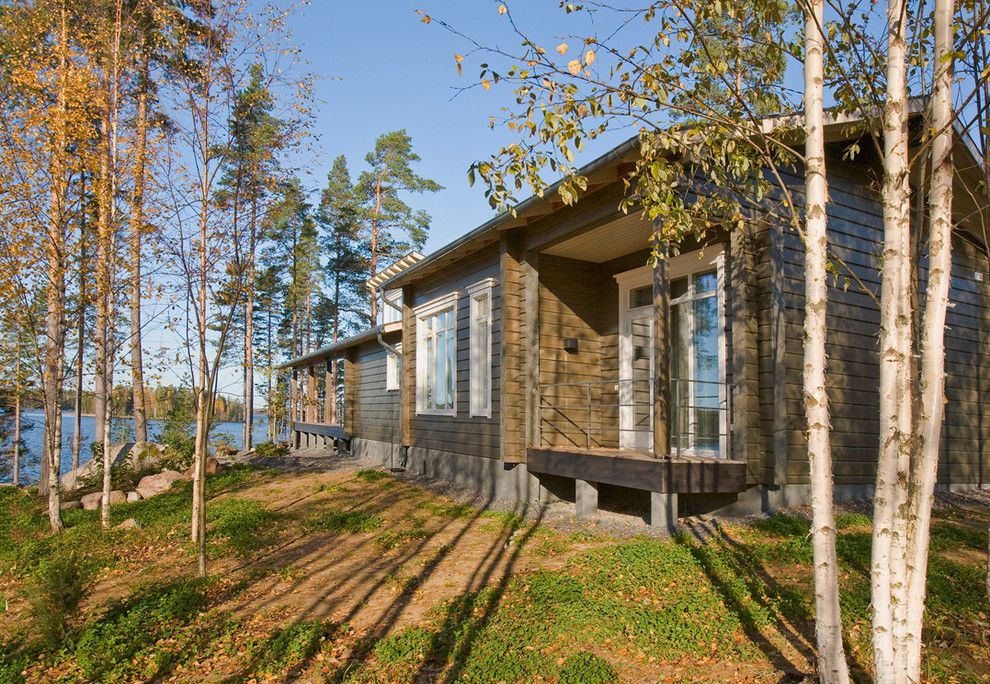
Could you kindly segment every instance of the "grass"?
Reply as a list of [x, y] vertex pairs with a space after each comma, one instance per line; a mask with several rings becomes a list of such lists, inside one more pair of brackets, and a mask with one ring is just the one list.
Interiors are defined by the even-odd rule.
[[375, 482], [383, 480], [390, 480], [394, 479], [392, 475], [384, 471], [376, 469], [361, 469], [355, 472], [355, 477], [366, 482]]
[[[3, 630], [0, 640], [0, 682], [17, 682], [26, 669], [29, 681], [114, 682], [210, 679], [214, 681], [283, 680], [377, 682], [445, 681], [472, 682], [548, 681], [567, 684], [669, 679], [680, 681], [720, 675], [712, 666], [721, 663], [779, 678], [772, 664], [788, 646], [787, 630], [813, 635], [809, 524], [800, 516], [778, 514], [748, 525], [728, 525], [704, 544], [691, 537], [618, 539], [535, 526], [513, 512], [483, 511], [427, 494], [378, 470], [366, 470], [345, 488], [330, 485], [319, 489], [318, 505], [276, 510], [269, 472], [236, 469], [208, 479], [211, 562], [229, 560], [230, 575], [199, 580], [177, 573], [140, 583], [133, 579], [145, 567], [129, 553], [172, 554], [177, 567], [193, 568], [187, 537], [189, 491], [185, 482], [154, 499], [112, 507], [114, 519], [138, 517], [142, 530], [101, 532], [95, 512], [67, 511], [65, 536], [49, 537], [42, 503], [10, 489], [0, 489], [0, 567], [18, 592], [59, 545], [70, 543], [119, 590], [115, 601], [84, 603], [62, 647], [45, 646], [31, 630], [22, 604], [0, 618], [20, 627]], [[984, 512], [939, 509], [933, 522], [926, 622], [925, 677], [932, 682], [977, 682], [990, 673], [990, 658], [981, 640], [988, 618], [983, 586], [986, 522]], [[373, 612], [419, 604], [418, 617], [381, 639], [375, 627], [327, 620], [324, 614], [268, 607], [272, 597], [305, 589], [315, 561], [336, 541], [308, 533], [367, 534], [352, 541], [372, 590], [347, 589]], [[837, 523], [844, 628], [854, 667], [869, 664], [871, 520], [860, 513], [839, 513]], [[466, 563], [463, 544], [490, 548], [472, 575], [472, 592], [458, 593], [443, 574]], [[241, 562], [287, 539], [297, 539], [310, 556], [266, 556], [259, 564]], [[384, 507], [373, 513], [352, 508], [368, 492], [380, 497]], [[787, 652], [798, 668], [812, 668], [797, 653]], [[323, 582], [351, 581], [328, 575]], [[304, 492], [318, 490], [304, 481]]]
[[348, 511], [332, 509], [312, 517], [306, 521], [305, 525], [307, 529], [315, 531], [327, 531], [337, 533], [365, 533], [374, 531], [382, 525], [383, 517], [360, 511]]

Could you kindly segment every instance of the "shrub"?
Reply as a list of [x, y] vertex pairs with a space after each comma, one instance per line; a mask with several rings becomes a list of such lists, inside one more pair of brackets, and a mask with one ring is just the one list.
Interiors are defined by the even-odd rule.
[[277, 444], [270, 441], [259, 443], [255, 448], [255, 455], [261, 458], [275, 458], [282, 457], [288, 454], [289, 450], [287, 445], [281, 443]]
[[162, 443], [165, 448], [164, 461], [163, 465], [176, 470], [186, 470], [192, 463], [195, 450], [195, 438], [191, 429], [195, 419], [195, 409], [191, 393], [179, 392], [169, 407], [165, 417], [162, 435]]
[[80, 604], [89, 591], [92, 574], [75, 551], [57, 553], [39, 562], [31, 578], [28, 590], [28, 597], [35, 626], [44, 646], [51, 649], [58, 648], [65, 644], [70, 633], [71, 624]]

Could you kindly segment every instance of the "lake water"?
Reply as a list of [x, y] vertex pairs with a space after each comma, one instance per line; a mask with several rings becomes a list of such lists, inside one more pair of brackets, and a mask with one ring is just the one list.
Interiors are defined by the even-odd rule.
[[[27, 465], [21, 468], [21, 483], [33, 483], [37, 481], [44, 434], [44, 416], [42, 411], [24, 411], [22, 415], [21, 433], [24, 444], [29, 452]], [[71, 470], [71, 456], [75, 424], [73, 411], [65, 411], [62, 415], [62, 434], [63, 440], [61, 473]], [[238, 422], [217, 422], [211, 433], [211, 442], [223, 440], [240, 449], [242, 444], [242, 424]], [[84, 463], [92, 457], [90, 445], [95, 437], [95, 417], [83, 416], [81, 420], [82, 445], [80, 451], [80, 462]], [[133, 441], [133, 420], [129, 418], [114, 419], [111, 434], [114, 442]], [[268, 419], [265, 415], [255, 416], [253, 433], [255, 445], [267, 440]], [[150, 441], [159, 441], [164, 422], [160, 420], [148, 419], [148, 436]], [[10, 482], [10, 477], [6, 476], [0, 482]]]

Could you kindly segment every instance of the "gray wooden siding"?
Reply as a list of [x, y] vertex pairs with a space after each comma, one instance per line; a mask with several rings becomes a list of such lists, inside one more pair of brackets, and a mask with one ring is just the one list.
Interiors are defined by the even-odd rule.
[[[502, 290], [499, 281], [499, 250], [497, 244], [455, 263], [440, 274], [416, 283], [413, 287], [415, 307], [456, 291], [461, 293], [457, 302], [457, 416], [411, 415], [412, 444], [418, 447], [487, 458], [499, 458], [500, 361]], [[469, 334], [470, 301], [465, 291], [467, 287], [489, 277], [496, 278], [492, 299], [493, 328], [492, 351], [492, 418], [470, 417], [470, 357]], [[410, 340], [412, 364], [416, 357], [415, 340]]]
[[[879, 310], [873, 296], [880, 296], [879, 260], [883, 239], [882, 208], [873, 183], [856, 169], [833, 160], [829, 177], [829, 250], [839, 276], [830, 279], [827, 345], [835, 483], [839, 485], [873, 484], [875, 475], [879, 432], [878, 357]], [[957, 237], [954, 241], [953, 275], [946, 335], [946, 410], [938, 481], [945, 483], [986, 482], [990, 473], [985, 452], [990, 440], [990, 413], [982, 399], [990, 388], [988, 359], [983, 343], [990, 319], [986, 302], [987, 284], [975, 282], [973, 271], [988, 272], [987, 259], [976, 246]], [[804, 285], [804, 249], [801, 240], [792, 230], [784, 229], [781, 269], [785, 327], [787, 484], [807, 484], [808, 474], [802, 388]], [[926, 265], [923, 259], [919, 270], [923, 296]], [[800, 178], [789, 178], [798, 193], [803, 189]], [[873, 297], [847, 274], [852, 270]]]
[[359, 348], [356, 355], [357, 373], [356, 371], [357, 385], [354, 395], [356, 399], [353, 415], [354, 427], [351, 433], [361, 438], [394, 443], [401, 443], [400, 402], [399, 391], [386, 391], [386, 352], [378, 343], [370, 343]]

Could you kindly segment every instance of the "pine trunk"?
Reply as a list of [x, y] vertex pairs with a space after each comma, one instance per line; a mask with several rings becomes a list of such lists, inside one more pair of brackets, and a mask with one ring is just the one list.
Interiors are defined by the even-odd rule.
[[827, 183], [824, 142], [823, 86], [824, 74], [823, 48], [824, 0], [811, 0], [807, 12], [806, 28], [805, 91], [806, 143], [805, 155], [806, 195], [806, 229], [804, 386], [812, 501], [812, 532], [816, 612], [815, 617], [818, 658], [817, 668], [823, 684], [846, 684], [850, 679], [843, 645], [836, 552], [836, 531], [833, 507], [833, 479], [830, 437], [829, 401], [826, 384], [827, 244]]
[[910, 206], [906, 69], [906, 8], [904, 0], [893, 0], [888, 7], [887, 101], [884, 112], [884, 159], [883, 208], [884, 236], [880, 322], [879, 425], [880, 430], [871, 560], [872, 632], [875, 676], [878, 684], [898, 681], [899, 671], [896, 655], [903, 645], [899, 641], [906, 623], [906, 581], [904, 560], [906, 528], [903, 512], [907, 502], [906, 482], [909, 478], [913, 424], [913, 385], [911, 377], [912, 331], [910, 241]]

